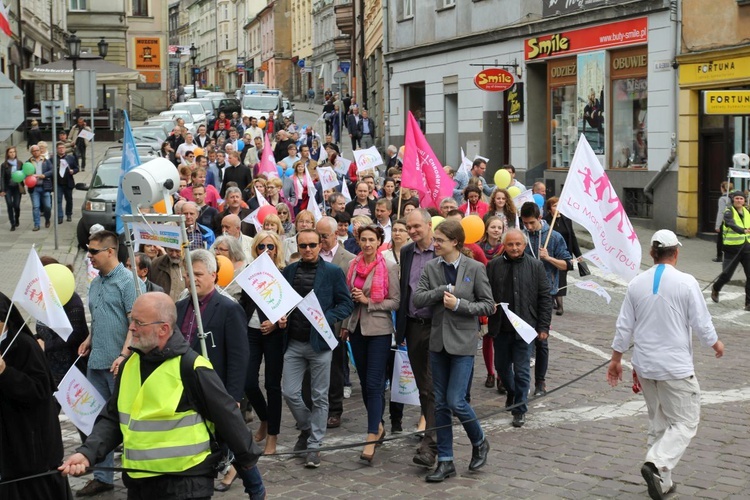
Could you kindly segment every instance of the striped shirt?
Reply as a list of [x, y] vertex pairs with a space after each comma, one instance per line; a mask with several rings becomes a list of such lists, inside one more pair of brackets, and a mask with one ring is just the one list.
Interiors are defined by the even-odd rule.
[[[129, 322], [128, 317], [136, 297], [132, 273], [119, 263], [117, 267], [104, 276], [100, 274], [91, 283], [89, 293], [89, 307], [91, 315], [91, 352], [89, 356], [88, 367], [92, 369], [109, 369], [114, 361], [122, 351], [128, 331]], [[141, 291], [145, 292], [145, 285], [139, 280]]]

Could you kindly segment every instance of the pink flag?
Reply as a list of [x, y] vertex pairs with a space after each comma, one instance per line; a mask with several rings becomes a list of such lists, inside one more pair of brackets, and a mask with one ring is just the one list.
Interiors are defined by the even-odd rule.
[[401, 184], [405, 187], [416, 190], [420, 193], [420, 205], [424, 208], [434, 207], [438, 209], [440, 201], [444, 198], [453, 196], [453, 181], [445, 171], [428, 143], [412, 113], [408, 112], [405, 141], [405, 149]]
[[258, 171], [264, 174], [269, 178], [277, 178], [279, 177], [275, 161], [269, 139], [268, 134], [265, 134], [264, 145], [261, 155], [261, 159]]

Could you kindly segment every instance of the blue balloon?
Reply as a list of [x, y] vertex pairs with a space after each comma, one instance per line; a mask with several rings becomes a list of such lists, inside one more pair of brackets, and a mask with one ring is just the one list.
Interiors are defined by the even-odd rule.
[[279, 178], [283, 178], [284, 174], [282, 167], [277, 165], [277, 173], [278, 171]]
[[543, 208], [545, 200], [544, 199], [543, 195], [537, 193], [533, 195], [534, 200], [536, 203], [540, 208]]
[[286, 169], [285, 173], [286, 177], [291, 177], [294, 173], [294, 171], [292, 167], [290, 167]]

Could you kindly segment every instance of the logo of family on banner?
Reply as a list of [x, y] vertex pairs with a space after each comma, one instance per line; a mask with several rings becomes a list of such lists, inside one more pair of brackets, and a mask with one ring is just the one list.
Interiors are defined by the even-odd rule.
[[583, 254], [582, 257], [590, 261], [601, 270], [606, 273], [612, 273], [611, 269], [604, 263], [598, 250], [594, 249]]
[[637, 236], [621, 202], [585, 136], [581, 134], [559, 201], [558, 210], [564, 215], [584, 226], [591, 234], [602, 261], [616, 274], [629, 281], [639, 273], [642, 250]]
[[420, 406], [419, 394], [414, 374], [406, 351], [398, 350], [394, 352], [394, 364], [391, 387], [391, 400], [395, 402], [417, 406]]
[[60, 383], [58, 390], [54, 395], [64, 412], [74, 424], [78, 428], [87, 435], [91, 434], [96, 418], [104, 406], [106, 401], [74, 364]]
[[275, 323], [298, 304], [303, 299], [289, 284], [280, 272], [268, 254], [264, 252], [248, 266], [236, 279], [238, 284], [261, 309], [271, 323]]
[[180, 229], [174, 226], [162, 224], [149, 224], [138, 222], [132, 223], [134, 243], [137, 248], [141, 244], [159, 245], [166, 248], [181, 249], [182, 245], [182, 235]]
[[355, 150], [353, 153], [357, 166], [357, 172], [373, 169], [378, 166], [383, 164], [383, 159], [375, 146], [370, 147], [370, 148], [362, 150]]
[[301, 313], [309, 320], [312, 325], [326, 342], [332, 351], [338, 346], [338, 341], [330, 327], [317, 297], [311, 290], [297, 306]]
[[581, 289], [593, 292], [602, 297], [605, 298], [608, 304], [611, 302], [611, 297], [608, 293], [602, 286], [595, 282], [590, 280], [575, 283], [575, 286]]
[[335, 171], [330, 167], [318, 167], [317, 170], [322, 189], [325, 190], [338, 188], [339, 184]]

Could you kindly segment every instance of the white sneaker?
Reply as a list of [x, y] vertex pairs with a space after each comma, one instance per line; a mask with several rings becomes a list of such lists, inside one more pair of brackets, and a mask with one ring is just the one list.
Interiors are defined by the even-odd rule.
[[349, 386], [345, 386], [344, 389], [344, 397], [345, 399], [349, 399], [351, 396], [352, 392], [352, 388]]

